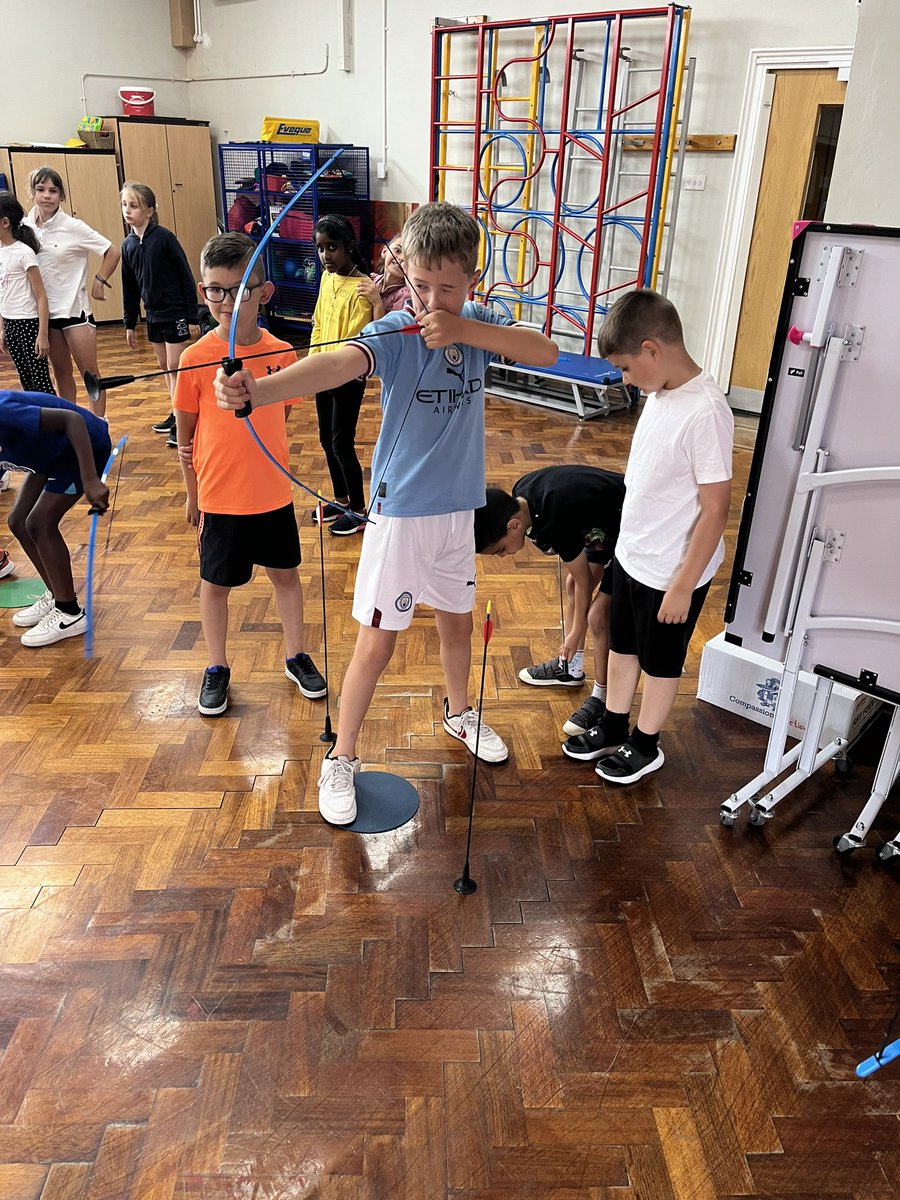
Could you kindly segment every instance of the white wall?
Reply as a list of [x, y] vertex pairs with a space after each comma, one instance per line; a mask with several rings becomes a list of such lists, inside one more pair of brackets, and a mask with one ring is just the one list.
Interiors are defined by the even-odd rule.
[[[320, 69], [326, 41], [331, 45], [331, 61], [326, 75], [230, 83], [198, 83], [190, 85], [193, 116], [210, 119], [222, 140], [255, 140], [264, 114], [320, 119], [323, 139], [368, 145], [372, 151], [374, 196], [385, 199], [418, 200], [427, 197], [431, 79], [431, 25], [435, 15], [456, 18], [484, 11], [493, 19], [514, 19], [527, 13], [544, 14], [606, 10], [611, 4], [548, 0], [524, 8], [520, 0], [483, 0], [482, 7], [467, 0], [388, 0], [388, 174], [383, 183], [374, 178], [374, 163], [382, 154], [382, 0], [354, 0], [355, 62], [351, 74], [337, 69], [338, 0], [202, 0], [203, 24], [213, 43], [188, 55], [192, 76]], [[754, 47], [854, 44], [857, 19], [857, 0], [693, 0], [690, 51], [698, 60], [691, 128], [696, 132], [735, 133], [737, 128], [749, 50]], [[707, 176], [705, 191], [683, 193], [669, 295], [682, 311], [690, 347], [699, 355], [702, 351], [733, 156], [726, 154], [690, 154], [687, 171]], [[621, 8], [644, 7], [638, 0], [622, 0]]]
[[[75, 136], [82, 115], [81, 78], [83, 72], [122, 73], [117, 80], [86, 80], [87, 112], [95, 116], [120, 113], [117, 91], [123, 84], [140, 83], [146, 74], [185, 77], [187, 55], [171, 47], [168, 5], [164, 0], [151, 0], [138, 6], [107, 0], [41, 0], [38, 4], [11, 2], [2, 4], [3, 74], [0, 91], [0, 142], [62, 143]], [[152, 83], [157, 92], [156, 111], [162, 115], [188, 116], [188, 88], [187, 84]]]
[[[370, 146], [373, 164], [382, 152], [382, 0], [353, 0], [355, 45], [353, 70], [346, 74], [337, 68], [338, 0], [201, 0], [203, 23], [211, 44], [185, 53], [171, 49], [166, 0], [153, 0], [137, 8], [112, 0], [42, 0], [41, 6], [8, 5], [3, 40], [17, 52], [5, 55], [0, 140], [66, 140], [80, 117], [81, 71], [123, 72], [121, 81], [88, 81], [88, 109], [115, 112], [118, 82], [141, 82], [136, 66], [148, 74], [195, 78], [320, 70], [329, 42], [330, 63], [324, 75], [157, 86], [157, 112], [211, 120], [214, 136], [236, 141], [257, 139], [263, 114], [318, 118], [325, 138]], [[749, 50], [753, 47], [853, 44], [856, 32], [857, 0], [694, 0], [689, 51], [699, 59], [691, 127], [696, 132], [736, 132]], [[468, 0], [388, 0], [388, 176], [382, 183], [373, 178], [373, 195], [383, 199], [422, 200], [427, 194], [431, 73], [431, 25], [435, 14], [455, 18], [486, 10], [494, 20], [522, 16], [522, 0], [483, 0], [483, 10]], [[691, 349], [701, 353], [733, 156], [691, 154], [688, 171], [706, 176], [705, 191], [683, 193], [670, 295], [682, 311]], [[544, 0], [530, 7], [540, 14], [606, 8], [602, 3]], [[886, 10], [894, 0], [865, 0]], [[622, 8], [642, 7], [638, 0], [622, 0]]]
[[900, 140], [897, 135], [900, 124], [900, 90], [896, 84], [900, 73], [900, 20], [896, 0], [866, 0], [861, 8], [859, 28], [826, 210], [826, 219], [837, 222], [854, 222], [900, 227]]

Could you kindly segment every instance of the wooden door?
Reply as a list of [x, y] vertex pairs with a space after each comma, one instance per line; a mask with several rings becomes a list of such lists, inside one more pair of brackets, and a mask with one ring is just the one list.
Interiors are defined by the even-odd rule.
[[[27, 151], [12, 150], [10, 154], [15, 187], [15, 194], [27, 213], [33, 205], [28, 189], [28, 178], [31, 171], [42, 166], [48, 166], [55, 170], [62, 178], [67, 196], [69, 192], [68, 181], [68, 160], [70, 156], [61, 152]], [[68, 210], [68, 200], [63, 205]]]
[[767, 141], [738, 326], [731, 376], [730, 399], [737, 388], [749, 394], [735, 406], [754, 409], [764, 389], [792, 239], [792, 223], [800, 218], [808, 182], [820, 112], [822, 106], [842, 105], [847, 84], [838, 81], [835, 69], [776, 72]]
[[[121, 211], [117, 163], [114, 153], [86, 154], [76, 152], [68, 156], [69, 212], [108, 238], [118, 248], [125, 234]], [[102, 302], [92, 300], [92, 310], [98, 322], [121, 321], [123, 315], [121, 273], [118, 268], [110, 277], [111, 289], [105, 289], [106, 299]], [[100, 258], [91, 254], [88, 280], [99, 270]]]
[[150, 187], [156, 196], [159, 223], [174, 232], [175, 222], [165, 125], [119, 120], [118, 125], [119, 150], [124, 181], [141, 182]]
[[199, 278], [200, 253], [205, 242], [218, 232], [215, 203], [210, 135], [208, 125], [166, 125], [175, 219], [174, 230], [186, 254], [191, 271]]

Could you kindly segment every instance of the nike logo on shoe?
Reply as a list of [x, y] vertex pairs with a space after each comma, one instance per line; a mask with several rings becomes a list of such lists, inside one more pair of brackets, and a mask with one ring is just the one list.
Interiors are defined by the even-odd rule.
[[80, 621], [84, 615], [84, 612], [77, 617], [67, 622], [59, 621], [59, 629], [66, 629], [71, 627]]

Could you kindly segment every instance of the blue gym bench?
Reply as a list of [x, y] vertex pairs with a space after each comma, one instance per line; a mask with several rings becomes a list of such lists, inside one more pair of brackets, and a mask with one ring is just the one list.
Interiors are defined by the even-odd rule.
[[486, 390], [498, 396], [574, 414], [583, 421], [629, 408], [633, 402], [629, 390], [624, 384], [621, 371], [605, 359], [586, 355], [561, 353], [554, 367], [537, 368], [520, 364], [507, 365], [500, 363], [491, 364], [486, 381]]

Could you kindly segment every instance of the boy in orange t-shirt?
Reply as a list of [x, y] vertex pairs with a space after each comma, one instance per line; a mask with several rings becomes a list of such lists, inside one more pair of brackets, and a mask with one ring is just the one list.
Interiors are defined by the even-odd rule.
[[[201, 715], [218, 716], [227, 709], [230, 674], [226, 651], [229, 591], [250, 581], [255, 565], [263, 566], [273, 585], [286, 643], [285, 673], [309, 700], [325, 696], [325, 681], [303, 647], [303, 599], [298, 570], [301, 553], [290, 482], [266, 459], [235, 415], [217, 407], [213, 386], [217, 366], [178, 374], [174, 397], [178, 449], [187, 492], [186, 520], [198, 529], [201, 623], [209, 658], [198, 702]], [[236, 298], [246, 266], [255, 245], [245, 234], [229, 233], [214, 237], [202, 248], [199, 293], [219, 325], [182, 353], [179, 368], [225, 357]], [[267, 354], [247, 364], [254, 377], [269, 375], [297, 361], [293, 348], [257, 326], [259, 307], [271, 297], [273, 287], [259, 266], [249, 281], [237, 317], [235, 356]], [[254, 413], [254, 428], [273, 457], [287, 469], [289, 459], [285, 423], [292, 400]]]

